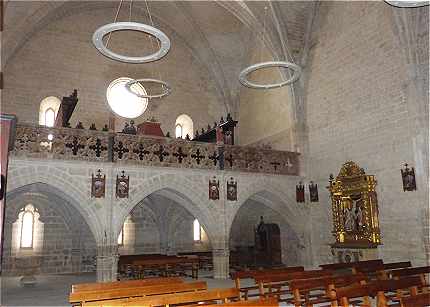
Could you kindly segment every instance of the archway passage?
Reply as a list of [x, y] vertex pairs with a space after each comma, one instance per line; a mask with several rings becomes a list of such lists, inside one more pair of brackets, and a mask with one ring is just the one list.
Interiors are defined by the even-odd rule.
[[230, 266], [234, 269], [243, 269], [243, 267], [253, 267], [266, 266], [270, 267], [286, 265], [293, 266], [300, 263], [299, 249], [301, 245], [298, 237], [296, 233], [280, 212], [275, 211], [263, 202], [267, 199], [260, 197], [263, 195], [257, 194], [245, 201], [236, 214], [231, 227], [229, 240], [230, 258]]
[[[194, 206], [190, 201], [177, 192], [169, 189], [162, 189], [147, 196], [130, 211], [118, 233], [119, 270], [120, 278], [139, 277], [135, 274], [154, 275], [163, 273], [158, 269], [149, 269], [142, 272], [135, 272], [130, 264], [137, 260], [162, 259], [166, 256], [198, 256], [201, 260], [202, 269], [208, 270], [212, 267], [208, 258], [211, 258], [212, 250], [209, 238], [204, 226], [199, 218], [200, 213], [193, 210]], [[188, 274], [190, 272], [180, 272]], [[198, 225], [196, 228], [196, 220]]]
[[[59, 190], [46, 184], [40, 183], [34, 183], [19, 188], [8, 193], [8, 201], [5, 214], [4, 258], [2, 264], [2, 274], [20, 276], [27, 267], [19, 265], [20, 260], [32, 257], [37, 258], [40, 265], [36, 274], [54, 274], [96, 272], [96, 241], [90, 228], [81, 214], [69, 200], [69, 197]], [[28, 217], [31, 212], [31, 219]]]

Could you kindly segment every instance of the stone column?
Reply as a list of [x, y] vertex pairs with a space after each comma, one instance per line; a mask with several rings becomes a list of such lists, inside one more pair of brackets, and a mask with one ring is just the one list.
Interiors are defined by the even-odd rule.
[[219, 249], [214, 249], [212, 250], [213, 256], [213, 262], [214, 278], [217, 279], [225, 279], [229, 278], [229, 255], [230, 253], [228, 248], [223, 248]]
[[118, 252], [118, 245], [103, 245], [98, 247], [97, 262], [97, 282], [108, 282], [117, 280], [118, 264], [119, 255]]

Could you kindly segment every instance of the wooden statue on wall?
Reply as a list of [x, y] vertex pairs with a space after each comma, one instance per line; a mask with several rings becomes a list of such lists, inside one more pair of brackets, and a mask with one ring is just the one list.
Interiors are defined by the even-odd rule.
[[91, 197], [99, 198], [103, 198], [105, 195], [105, 189], [106, 175], [101, 176], [101, 170], [99, 169], [96, 176], [95, 177], [93, 173], [92, 176], [92, 182], [91, 193]]
[[416, 184], [414, 168], [415, 167], [409, 168], [407, 163], [405, 163], [405, 168], [403, 169], [401, 169], [402, 180], [403, 184], [403, 190], [406, 191], [412, 191], [416, 190]]
[[305, 188], [301, 181], [300, 181], [298, 185], [296, 185], [296, 200], [298, 203], [302, 203], [305, 202]]
[[215, 175], [212, 180], [211, 178], [209, 181], [209, 191], [208, 189], [209, 195], [209, 199], [214, 200], [218, 200], [219, 198], [219, 179], [217, 182]]
[[117, 174], [116, 181], [116, 197], [119, 198], [128, 198], [129, 196], [129, 176], [126, 177], [124, 171], [122, 171], [122, 174], [120, 178]]
[[317, 184], [313, 183], [313, 181], [311, 181], [309, 185], [309, 188], [310, 202], [318, 202], [319, 200], [318, 192], [318, 188]]
[[227, 181], [227, 200], [232, 201], [237, 201], [237, 182], [235, 181], [234, 180], [232, 176], [230, 179], [230, 181]]

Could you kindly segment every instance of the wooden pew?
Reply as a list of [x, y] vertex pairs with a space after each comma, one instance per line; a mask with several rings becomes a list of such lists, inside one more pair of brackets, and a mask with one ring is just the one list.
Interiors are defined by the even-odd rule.
[[105, 290], [77, 292], [69, 294], [69, 302], [72, 304], [80, 303], [82, 305], [87, 302], [111, 300], [126, 298], [141, 297], [155, 295], [184, 292], [192, 292], [202, 290], [207, 290], [207, 286], [206, 282], [194, 282], [192, 283], [180, 283], [151, 285], [149, 286], [133, 287]]
[[[224, 303], [215, 305], [217, 307], [222, 306], [226, 306], [224, 307], [231, 306], [231, 307], [238, 306], [271, 306], [275, 307], [279, 306], [278, 301], [275, 297], [271, 297], [269, 298], [264, 298], [253, 300], [247, 300], [235, 302]], [[199, 303], [198, 307], [213, 307], [214, 305], [200, 305]]]
[[294, 267], [287, 267], [276, 269], [253, 270], [242, 271], [238, 271], [231, 274], [231, 279], [233, 279], [235, 283], [236, 288], [239, 289], [242, 299], [242, 293], [245, 300], [248, 300], [249, 297], [255, 296], [259, 296], [259, 294], [249, 294], [249, 291], [255, 290], [259, 289], [258, 285], [246, 287], [241, 287], [241, 279], [253, 278], [259, 274], [263, 273], [267, 274], [274, 273], [286, 273], [299, 272], [304, 271], [304, 267], [300, 266]]
[[98, 306], [102, 307], [109, 306], [167, 306], [177, 304], [188, 304], [186, 305], [196, 304], [202, 302], [211, 302], [218, 299], [224, 303], [228, 303], [232, 300], [239, 300], [239, 291], [235, 288], [229, 288], [227, 289], [216, 289], [204, 291], [199, 291], [183, 293], [156, 295], [138, 298], [129, 299], [111, 300], [86, 303], [81, 306]]
[[163, 271], [165, 276], [167, 277], [170, 271], [177, 266], [184, 265], [190, 265], [192, 272], [192, 277], [196, 279], [198, 278], [198, 270], [199, 262], [198, 258], [178, 257], [163, 257], [159, 259], [151, 259], [133, 260], [132, 266], [138, 267], [142, 271], [146, 269], [157, 269]]
[[410, 296], [404, 297], [400, 299], [400, 303], [401, 307], [425, 307], [430, 305], [430, 293], [423, 293], [414, 296]]
[[371, 260], [354, 262], [344, 263], [335, 263], [319, 265], [320, 268], [326, 270], [336, 271], [343, 270], [352, 270], [354, 274], [356, 268], [378, 265], [383, 265], [383, 261], [381, 259], [377, 259], [375, 260]]
[[354, 306], [371, 306], [370, 297], [377, 296], [377, 307], [383, 307], [388, 306], [389, 298], [388, 292], [397, 292], [397, 299], [400, 299], [404, 295], [403, 290], [408, 290], [411, 295], [416, 295], [421, 284], [420, 278], [416, 276], [410, 277], [398, 280], [379, 280], [370, 282], [367, 284], [356, 284], [344, 287], [333, 289], [328, 293], [331, 300], [331, 306], [338, 306], [349, 307], [351, 304], [350, 299], [355, 299], [359, 298], [364, 302], [360, 305], [354, 304]]
[[357, 274], [316, 278], [308, 279], [300, 279], [289, 281], [289, 288], [293, 295], [293, 302], [295, 306], [312, 306], [315, 304], [330, 302], [329, 292], [337, 287], [342, 287], [354, 284], [365, 284], [369, 279], [362, 273]]
[[412, 265], [410, 261], [405, 261], [407, 262], [397, 262], [391, 263], [377, 264], [366, 266], [362, 266], [356, 267], [354, 268], [354, 272], [361, 272], [366, 274], [370, 277], [375, 277], [379, 279], [388, 279], [389, 277], [387, 273], [388, 270], [392, 270], [396, 269], [407, 268], [411, 267]]
[[[274, 295], [277, 296], [280, 301], [284, 301], [280, 297], [281, 295], [290, 294], [292, 293], [288, 290], [282, 290], [282, 287], [288, 286], [290, 281], [300, 279], [307, 279], [325, 277], [330, 277], [334, 274], [330, 271], [322, 270], [311, 270], [309, 271], [298, 272], [288, 273], [275, 273], [267, 274], [261, 273], [254, 276], [254, 278], [259, 288], [260, 297], [269, 297]], [[276, 288], [276, 292], [272, 292], [272, 288]], [[265, 293], [265, 288], [268, 288], [268, 293]], [[292, 301], [290, 299], [286, 299], [285, 301]]]
[[101, 283], [84, 283], [72, 285], [71, 290], [72, 293], [78, 292], [89, 291], [94, 291], [114, 289], [129, 287], [135, 287], [146, 286], [165, 283], [181, 283], [183, 282], [182, 278], [178, 277], [152, 277], [154, 278], [149, 278], [137, 280], [132, 280], [120, 281]]

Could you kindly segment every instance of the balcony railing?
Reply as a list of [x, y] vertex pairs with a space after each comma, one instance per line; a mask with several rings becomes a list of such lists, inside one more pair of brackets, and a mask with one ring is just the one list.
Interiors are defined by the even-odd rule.
[[260, 173], [267, 173], [289, 175], [298, 175], [299, 171], [298, 153], [293, 152], [269, 150], [242, 146], [230, 145], [219, 146], [215, 144], [191, 141], [181, 139], [135, 135], [79, 129], [65, 128], [60, 129], [26, 125], [17, 125], [15, 145], [12, 155], [16, 157], [104, 162], [109, 162], [147, 166], [186, 168], [218, 170], [222, 169], [227, 170]]

